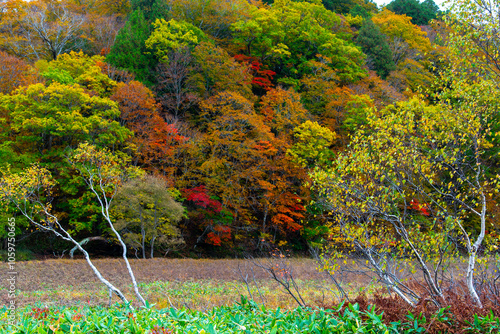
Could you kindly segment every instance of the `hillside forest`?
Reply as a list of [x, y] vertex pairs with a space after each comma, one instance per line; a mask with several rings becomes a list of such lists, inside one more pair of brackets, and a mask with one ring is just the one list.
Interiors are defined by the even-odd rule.
[[[470, 0], [456, 0], [450, 10], [442, 13], [432, 0], [395, 0], [382, 9], [368, 0], [224, 0], [5, 0], [0, 3], [0, 136], [1, 198], [0, 225], [5, 226], [10, 217], [15, 217], [18, 246], [40, 254], [60, 254], [74, 246], [47, 230], [66, 230], [77, 240], [89, 240], [88, 248], [105, 255], [116, 255], [117, 242], [106, 219], [110, 219], [133, 255], [146, 258], [161, 256], [230, 256], [278, 247], [304, 254], [311, 248], [347, 251], [369, 249], [407, 254], [409, 248], [444, 256], [450, 252], [475, 255], [495, 247], [499, 225], [497, 214], [499, 64], [496, 8], [489, 12]], [[7, 229], [0, 228], [0, 238], [7, 239]]]

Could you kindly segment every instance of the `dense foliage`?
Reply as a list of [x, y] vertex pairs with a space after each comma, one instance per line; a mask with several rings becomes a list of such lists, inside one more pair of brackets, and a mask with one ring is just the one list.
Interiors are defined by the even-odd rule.
[[[109, 308], [95, 307], [63, 307], [59, 308], [31, 307], [22, 310], [18, 324], [12, 327], [5, 322], [4, 311], [0, 309], [0, 329], [15, 333], [34, 332], [38, 333], [59, 332], [83, 333], [96, 332], [119, 333], [148, 333], [157, 334], [180, 333], [338, 333], [420, 333], [429, 329], [429, 324], [433, 324], [437, 329], [441, 323], [446, 328], [451, 319], [444, 308], [427, 320], [422, 314], [418, 316], [408, 313], [405, 318], [387, 324], [382, 313], [378, 312], [373, 306], [368, 306], [367, 310], [362, 310], [358, 304], [340, 305], [332, 310], [301, 308], [287, 311], [268, 309], [242, 297], [241, 303], [230, 307], [219, 307], [207, 312], [171, 308], [165, 309], [144, 308], [133, 312], [122, 305]], [[462, 329], [461, 333], [494, 333], [500, 326], [499, 319], [492, 315], [477, 316]]]
[[14, 327], [0, 323], [0, 328], [13, 333], [57, 331], [63, 332], [84, 333], [105, 331], [109, 333], [141, 333], [147, 330], [151, 333], [295, 333], [398, 333], [406, 327], [412, 326], [414, 330], [423, 329], [425, 324], [417, 322], [408, 324], [403, 321], [391, 323], [389, 326], [383, 323], [383, 315], [379, 314], [373, 309], [366, 311], [362, 311], [357, 304], [331, 311], [307, 309], [298, 309], [290, 311], [270, 310], [242, 298], [242, 303], [231, 307], [216, 308], [206, 313], [197, 311], [177, 310], [173, 308], [156, 310], [151, 308], [138, 310], [136, 313], [122, 307], [104, 308], [99, 307], [87, 308], [44, 308], [36, 307], [25, 309], [19, 320], [19, 324]]
[[[465, 22], [465, 17], [450, 17], [445, 21], [436, 21], [437, 10], [433, 2], [395, 1], [380, 10], [370, 1], [305, 1], [277, 0], [272, 2], [177, 0], [94, 2], [37, 0], [33, 1], [7, 0], [0, 4], [0, 153], [3, 185], [33, 164], [47, 171], [54, 181], [50, 192], [41, 196], [61, 225], [80, 240], [97, 235], [115, 241], [97, 200], [71, 159], [74, 150], [88, 143], [94, 152], [108, 152], [149, 175], [135, 180], [121, 180], [110, 219], [125, 236], [127, 244], [147, 258], [173, 251], [193, 255], [225, 255], [280, 246], [305, 252], [310, 245], [327, 245], [341, 224], [334, 223], [340, 214], [351, 219], [354, 212], [340, 208], [331, 196], [331, 181], [340, 177], [365, 183], [367, 173], [377, 178], [396, 173], [390, 168], [400, 168], [376, 156], [374, 165], [355, 167], [361, 156], [378, 153], [394, 158], [412, 130], [434, 143], [411, 142], [417, 150], [437, 149], [435, 143], [451, 144], [442, 138], [432, 139], [440, 132], [433, 128], [425, 131], [406, 122], [410, 119], [444, 128], [436, 119], [440, 114], [448, 125], [461, 123], [450, 115], [458, 111], [470, 123], [480, 119], [479, 152], [484, 167], [487, 210], [484, 219], [494, 232], [498, 223], [493, 214], [494, 184], [489, 178], [497, 172], [495, 132], [497, 128], [496, 101], [497, 66], [491, 33], [479, 38], [459, 22]], [[3, 202], [1, 217], [13, 215], [19, 218], [18, 234], [34, 252], [62, 251], [70, 245], [53, 243], [53, 237], [25, 225], [13, 203]], [[423, 221], [419, 233], [430, 233], [431, 218], [415, 208], [437, 211], [435, 204], [400, 189], [405, 195], [390, 198], [388, 211], [415, 206], [405, 212], [410, 221]], [[449, 150], [414, 159], [423, 163], [435, 159], [471, 162], [455, 151], [472, 153], [463, 141]], [[467, 114], [465, 106], [491, 105], [487, 118], [480, 109], [476, 114]], [[445, 185], [454, 177], [433, 171], [433, 184]], [[467, 235], [480, 231], [477, 220], [465, 216]], [[369, 196], [383, 198], [378, 191], [394, 191], [384, 187], [370, 189]], [[374, 147], [385, 142], [387, 136], [399, 142], [386, 142], [392, 149]], [[461, 13], [474, 5], [463, 1]], [[468, 62], [460, 76], [455, 68]], [[454, 249], [467, 254], [464, 243]], [[372, 223], [383, 225], [378, 216]], [[1, 198], [10, 198], [5, 190]]]
[[422, 3], [417, 0], [395, 0], [387, 5], [387, 8], [397, 14], [404, 15], [408, 16], [412, 18], [412, 22], [417, 25], [426, 25], [430, 23], [430, 21], [436, 19], [440, 12], [438, 7], [433, 0], [424, 0]]

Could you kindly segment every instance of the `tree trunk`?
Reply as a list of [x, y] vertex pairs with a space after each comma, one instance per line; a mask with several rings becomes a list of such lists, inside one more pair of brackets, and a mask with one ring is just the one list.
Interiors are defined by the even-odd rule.
[[481, 191], [481, 200], [482, 204], [481, 213], [479, 214], [481, 222], [481, 230], [479, 235], [473, 245], [470, 245], [470, 240], [468, 247], [469, 255], [469, 259], [467, 269], [466, 281], [470, 296], [474, 301], [478, 307], [483, 308], [481, 301], [474, 286], [474, 274], [475, 264], [477, 253], [483, 241], [485, 236], [486, 222], [486, 211], [487, 207], [486, 200], [486, 196], [485, 196], [479, 181], [480, 168], [476, 175], [476, 184]]
[[109, 217], [108, 209], [106, 206], [106, 213], [107, 215], [105, 217], [108, 222], [110, 226], [110, 227], [117, 238], [123, 249], [122, 256], [126, 264], [127, 269], [132, 281], [134, 289], [135, 292], [137, 297], [144, 306], [146, 306], [146, 302], [139, 291], [136, 279], [130, 264], [127, 257], [127, 249], [126, 245], [120, 235], [116, 230], [113, 225]]
[[[74, 244], [76, 248], [80, 250], [83, 254], [88, 264], [91, 268], [94, 273], [97, 277], [108, 289], [116, 294], [124, 303], [128, 305], [132, 308], [129, 304], [127, 299], [121, 291], [111, 283], [103, 277], [99, 270], [93, 264], [88, 253], [61, 225], [58, 220], [54, 215], [50, 214], [46, 208], [44, 208], [44, 213], [53, 220], [56, 227], [49, 227], [46, 225], [37, 223], [30, 215], [17, 204], [16, 205], [23, 215], [33, 224], [38, 227], [42, 230], [51, 231], [59, 237]], [[59, 228], [64, 235], [58, 232], [56, 228]]]
[[141, 227], [141, 235], [142, 241], [141, 239], [142, 255], [143, 259], [146, 259], [146, 243], [145, 245], [146, 234], [143, 217], [142, 216], [142, 208], [141, 211], [140, 215]]
[[[102, 216], [104, 217], [123, 249], [122, 256], [126, 264], [127, 269], [130, 277], [132, 281], [135, 293], [142, 305], [146, 306], [146, 302], [142, 296], [138, 288], [136, 279], [130, 264], [127, 257], [127, 247], [117, 230], [115, 228], [111, 220], [109, 212], [110, 201], [104, 196], [102, 198], [96, 190], [92, 182], [91, 181], [87, 183], [96, 196], [100, 204]], [[106, 194], [100, 183], [101, 190], [103, 194]]]
[[[106, 242], [107, 241], [104, 237], [100, 236], [93, 236], [95, 237], [90, 237], [86, 238], [79, 242], [79, 245], [82, 246], [86, 244], [91, 241], [96, 241], [98, 240]], [[76, 246], [72, 248], [69, 253], [71, 259], [73, 259], [74, 256], [74, 252], [78, 249], [78, 246]]]
[[150, 258], [153, 259], [154, 257], [154, 244], [156, 237], [155, 234], [152, 238], [150, 246], [151, 246], [150, 253]]
[[469, 259], [467, 269], [466, 281], [470, 296], [476, 304], [478, 306], [481, 308], [483, 307], [474, 285], [474, 277], [473, 277], [475, 266], [476, 252], [475, 250], [469, 254]]

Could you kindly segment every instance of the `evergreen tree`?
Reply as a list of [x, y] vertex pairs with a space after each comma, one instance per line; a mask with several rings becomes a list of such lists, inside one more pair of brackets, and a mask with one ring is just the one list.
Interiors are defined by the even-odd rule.
[[406, 15], [412, 18], [412, 23], [416, 25], [428, 25], [431, 20], [435, 19], [439, 13], [439, 7], [435, 4], [433, 0], [426, 0], [421, 3], [417, 0], [393, 0], [386, 8], [395, 13], [401, 15]]
[[161, 0], [131, 0], [131, 6], [133, 11], [138, 10], [142, 10], [143, 14], [146, 21], [151, 23], [155, 21], [162, 18], [167, 19], [169, 15], [169, 11], [167, 7], [165, 2]]
[[370, 69], [375, 70], [379, 76], [385, 79], [389, 73], [391, 71], [395, 69], [395, 65], [392, 59], [392, 53], [387, 42], [386, 35], [382, 34], [378, 26], [375, 25], [372, 21], [368, 19], [364, 23], [359, 32], [359, 34], [356, 40], [356, 44], [360, 46], [362, 50], [368, 57], [367, 62]]
[[158, 62], [156, 58], [146, 47], [145, 42], [151, 34], [152, 28], [150, 23], [146, 21], [142, 10], [138, 9], [131, 13], [129, 19], [123, 28], [118, 33], [114, 44], [106, 58], [107, 62], [119, 68], [128, 70], [135, 75], [137, 80], [148, 86], [155, 84], [154, 72]]
[[423, 13], [423, 17], [428, 21], [424, 24], [429, 24], [429, 23], [432, 19], [436, 19], [440, 14], [439, 6], [432, 0], [426, 0], [421, 3], [421, 12]]
[[349, 13], [350, 9], [354, 7], [356, 4], [356, 2], [352, 0], [322, 0], [322, 2], [326, 9], [327, 9], [339, 14], [344, 14]]
[[366, 10], [366, 9], [359, 5], [355, 5], [349, 12], [349, 14], [353, 16], [359, 16], [366, 20], [371, 18], [372, 14]]
[[321, 0], [325, 8], [339, 14], [344, 14], [351, 13], [349, 12], [358, 6], [362, 8], [368, 12], [377, 12], [377, 5], [371, 0]]

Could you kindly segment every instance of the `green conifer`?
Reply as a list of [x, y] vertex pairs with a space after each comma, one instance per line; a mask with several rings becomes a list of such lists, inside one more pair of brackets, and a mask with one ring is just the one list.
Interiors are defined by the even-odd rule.
[[362, 50], [368, 57], [367, 62], [370, 69], [375, 70], [379, 76], [385, 79], [389, 73], [391, 71], [395, 69], [395, 65], [393, 60], [392, 53], [387, 42], [387, 38], [373, 22], [369, 19], [364, 21], [364, 23], [359, 32], [359, 34], [356, 40], [356, 44], [360, 46]]
[[155, 82], [154, 74], [158, 61], [154, 55], [146, 47], [145, 42], [151, 34], [152, 26], [145, 18], [142, 10], [138, 9], [131, 13], [129, 19], [123, 28], [118, 33], [114, 44], [106, 58], [107, 62], [119, 68], [127, 70], [135, 75], [136, 79], [148, 86], [152, 86]]

